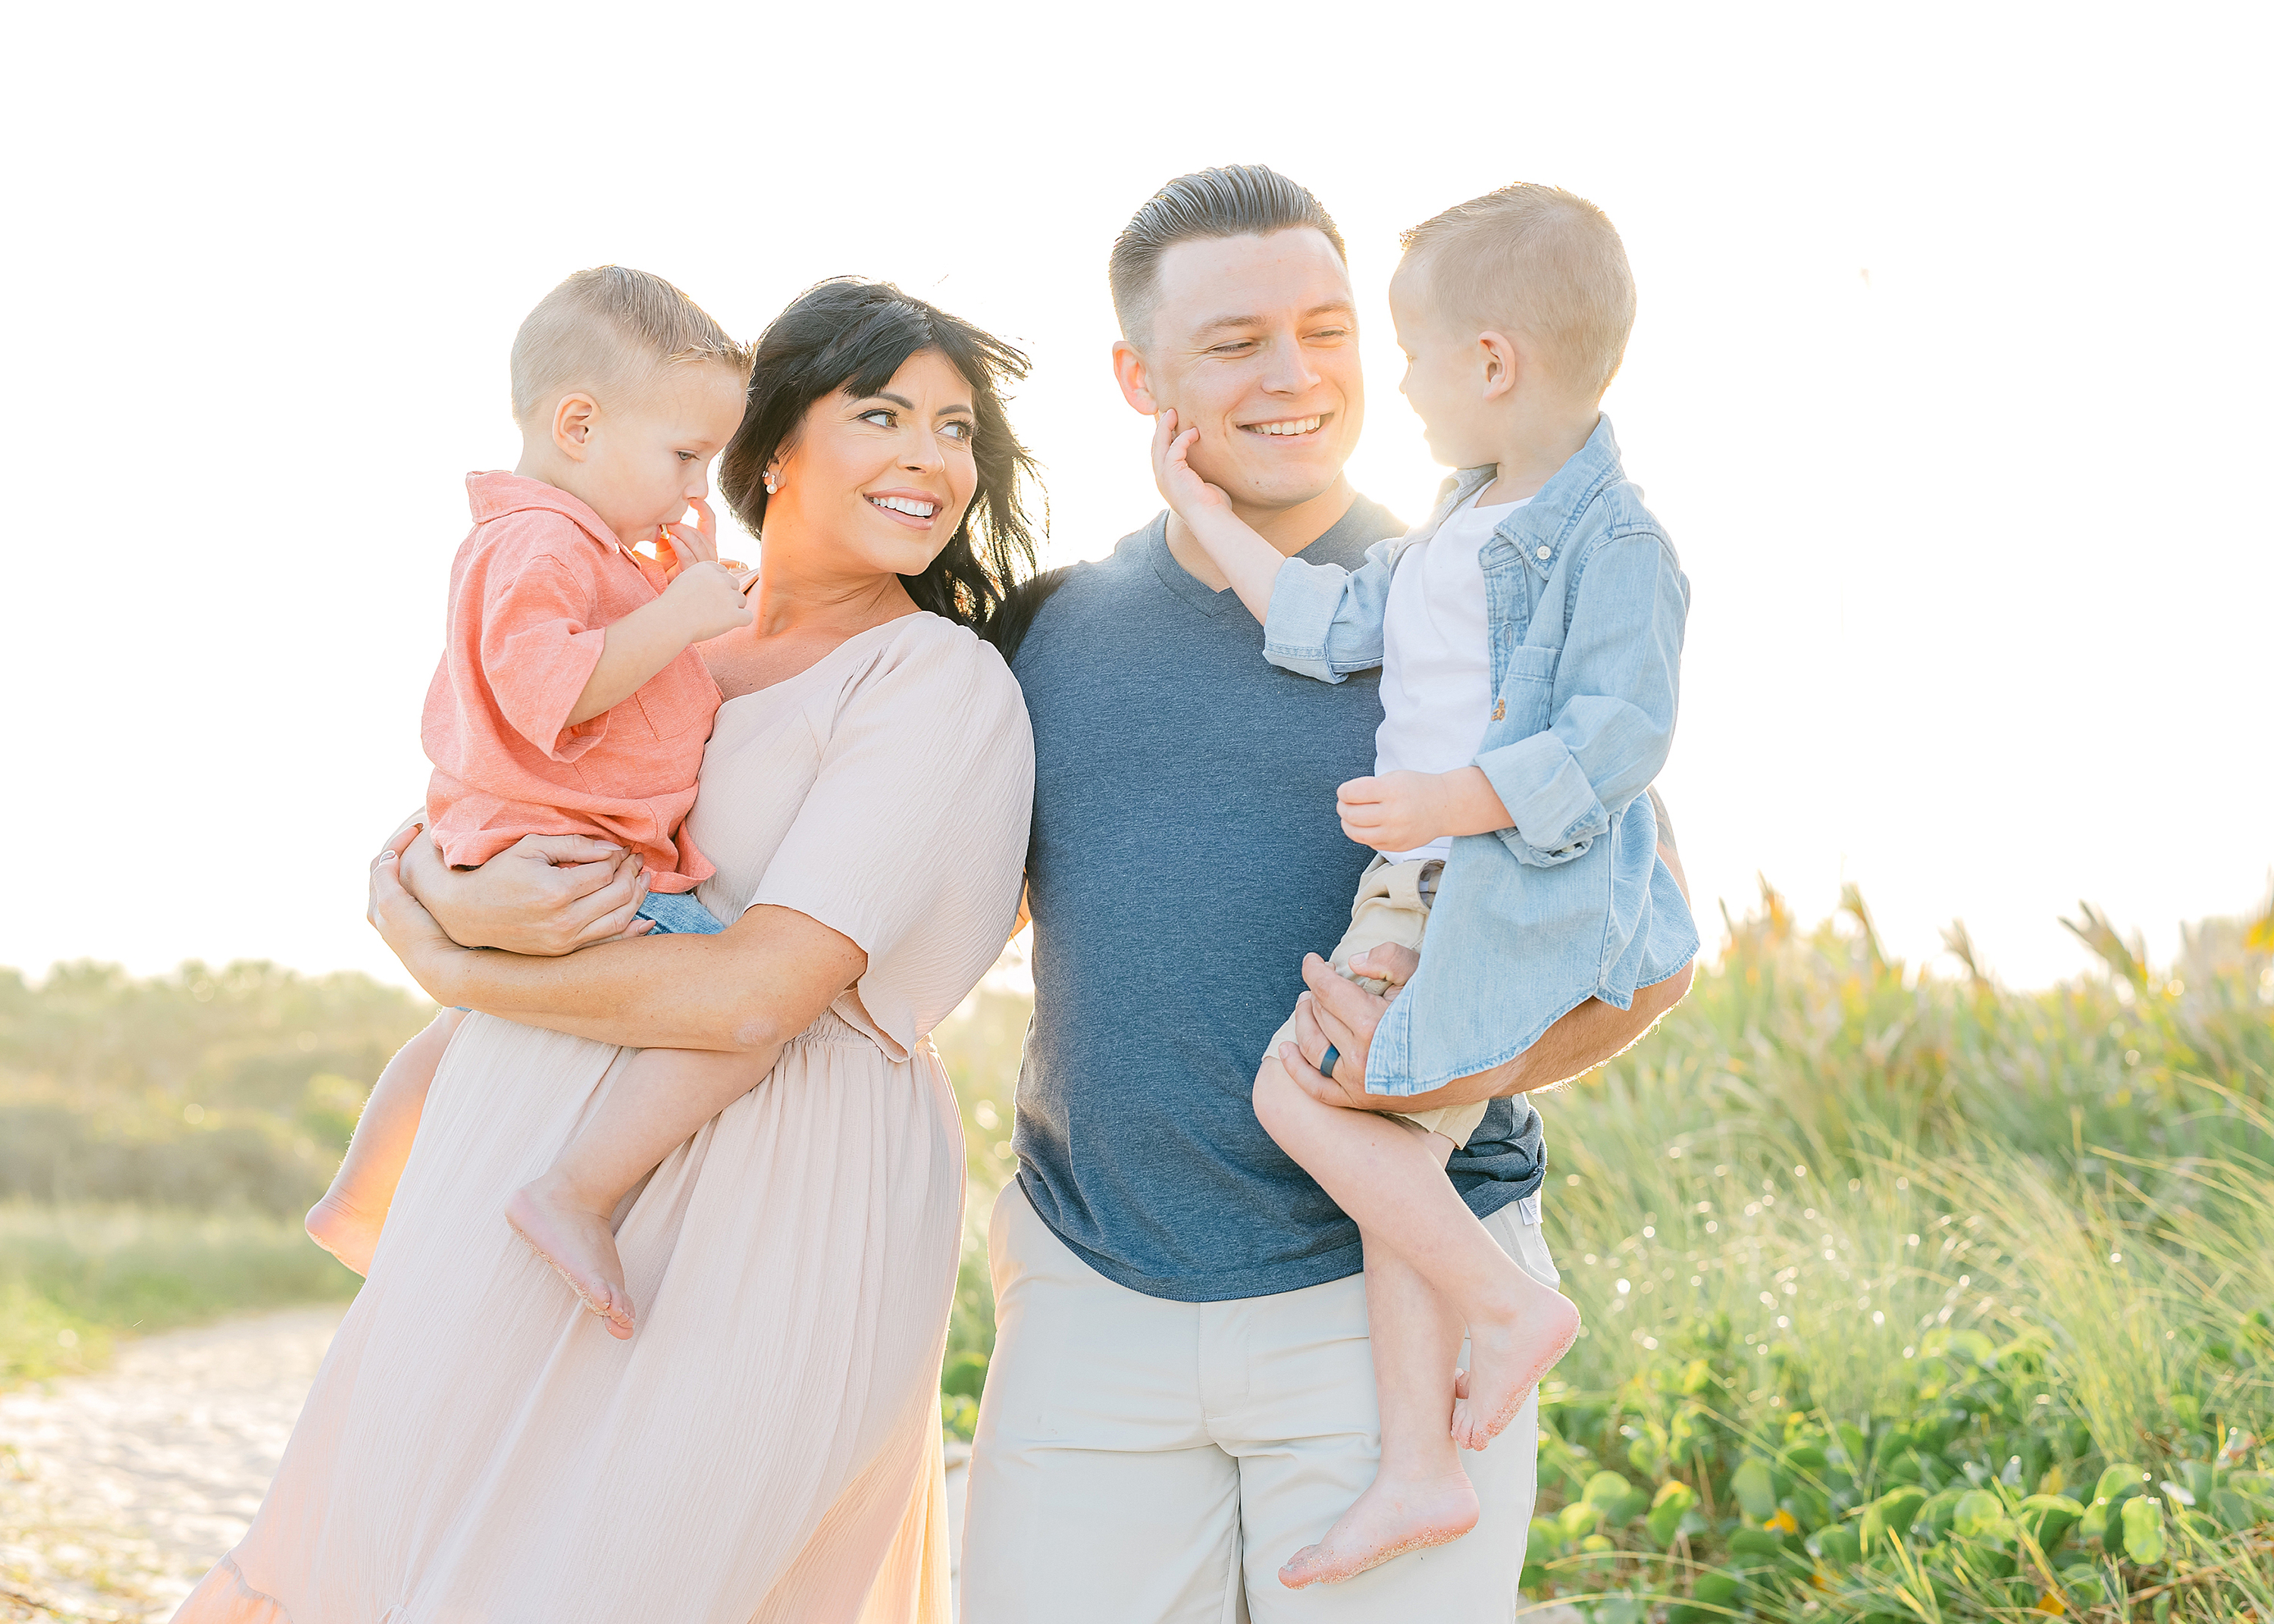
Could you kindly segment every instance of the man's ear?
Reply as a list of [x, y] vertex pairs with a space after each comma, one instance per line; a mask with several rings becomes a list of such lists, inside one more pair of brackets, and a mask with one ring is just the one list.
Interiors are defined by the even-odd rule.
[[582, 462], [588, 454], [590, 438], [596, 423], [599, 409], [591, 396], [573, 391], [562, 396], [554, 408], [552, 423], [552, 439], [556, 447], [572, 461]]
[[1480, 370], [1481, 398], [1486, 401], [1501, 400], [1515, 388], [1519, 372], [1529, 366], [1533, 357], [1509, 335], [1495, 330], [1481, 333], [1476, 341], [1476, 356]]
[[1162, 408], [1153, 391], [1149, 368], [1142, 354], [1125, 338], [1115, 342], [1111, 353], [1115, 379], [1126, 400], [1133, 410], [1148, 417], [1156, 416]]

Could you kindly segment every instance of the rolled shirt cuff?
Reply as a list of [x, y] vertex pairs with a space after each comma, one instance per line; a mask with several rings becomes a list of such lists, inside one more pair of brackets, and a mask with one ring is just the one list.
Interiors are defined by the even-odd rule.
[[1514, 827], [1498, 831], [1498, 837], [1520, 861], [1534, 867], [1556, 867], [1583, 854], [1608, 826], [1608, 816], [1582, 768], [1565, 744], [1551, 730], [1480, 755], [1475, 764], [1485, 773], [1510, 816]]

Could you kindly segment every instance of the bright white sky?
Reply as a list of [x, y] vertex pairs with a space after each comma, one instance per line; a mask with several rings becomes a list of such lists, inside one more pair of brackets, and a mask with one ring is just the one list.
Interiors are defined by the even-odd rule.
[[2266, 7], [1547, 6], [635, 6], [293, 8], [26, 8], [0, 68], [8, 162], [5, 478], [16, 507], [0, 662], [13, 703], [4, 831], [18, 872], [0, 921], [0, 965], [92, 955], [154, 971], [188, 956], [395, 972], [359, 914], [365, 861], [425, 782], [417, 713], [438, 649], [447, 565], [467, 525], [461, 474], [515, 460], [504, 360], [517, 320], [568, 270], [615, 259], [666, 274], [746, 337], [809, 282], [840, 271], [888, 277], [1026, 345], [1036, 368], [1013, 413], [1050, 472], [1054, 562], [1098, 555], [1155, 512], [1141, 420], [1112, 389], [1104, 259], [1114, 232], [1165, 177], [1216, 162], [1267, 161], [1314, 188], [1346, 233], [1361, 304], [1373, 411], [1353, 470], [1362, 490], [1418, 517], [1437, 478], [1403, 401], [1382, 295], [1400, 228], [1512, 178], [1562, 183], [1601, 204], [1623, 232], [1641, 288], [1641, 319], [1607, 409], [1694, 583], [1681, 733], [1665, 781], [1708, 931], [1766, 875], [1812, 920], [1857, 881], [1896, 951], [1922, 958], [1960, 915], [2007, 980], [2042, 983], [2082, 962], [2055, 918], [2089, 898], [2167, 951], [2178, 921], [2252, 906], [2274, 865], [2269, 521], [2254, 492], [2268, 440]]

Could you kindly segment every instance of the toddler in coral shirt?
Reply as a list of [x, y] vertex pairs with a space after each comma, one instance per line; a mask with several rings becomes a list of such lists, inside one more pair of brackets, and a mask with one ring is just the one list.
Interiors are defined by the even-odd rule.
[[[590, 835], [620, 845], [643, 860], [651, 891], [638, 914], [652, 931], [707, 934], [725, 929], [690, 894], [713, 871], [682, 831], [720, 695], [695, 645], [752, 622], [741, 580], [717, 559], [707, 473], [742, 418], [751, 356], [674, 286], [649, 274], [609, 266], [576, 274], [547, 296], [522, 324], [512, 354], [514, 406], [524, 436], [519, 468], [468, 476], [474, 525], [452, 565], [446, 645], [425, 703], [421, 737], [433, 766], [425, 814], [435, 846], [454, 867], [478, 867], [527, 835]], [[310, 1235], [358, 1273], [366, 1272], [441, 1055], [465, 1011], [445, 1011], [392, 1060], [373, 1091], [333, 1186], [307, 1216]], [[632, 1334], [632, 1305], [618, 1286], [563, 1261], [591, 1251], [613, 1200], [561, 1176], [579, 1154], [583, 1135], [547, 1175], [514, 1194], [506, 1215], [617, 1336]], [[685, 1089], [675, 1071], [716, 1066], [722, 1057], [651, 1049], [635, 1062], [623, 1086], [674, 1099]], [[634, 547], [656, 542], [656, 560]]]

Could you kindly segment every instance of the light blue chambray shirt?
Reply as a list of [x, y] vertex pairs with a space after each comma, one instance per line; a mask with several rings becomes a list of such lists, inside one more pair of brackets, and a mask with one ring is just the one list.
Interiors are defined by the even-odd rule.
[[[1476, 759], [1514, 822], [1495, 834], [1457, 837], [1431, 913], [1419, 969], [1373, 1034], [1366, 1071], [1369, 1094], [1416, 1094], [1503, 1063], [1530, 1047], [1557, 1019], [1592, 996], [1629, 1009], [1636, 990], [1673, 975], [1697, 953], [1700, 936], [1675, 882], [1657, 853], [1656, 819], [1645, 791], [1666, 761], [1674, 731], [1689, 586], [1669, 539], [1622, 469], [1609, 418], [1601, 417], [1588, 441], [1529, 502], [1504, 519], [1481, 550], [1495, 707]], [[1389, 583], [1399, 558], [1495, 476], [1487, 467], [1462, 470], [1427, 521], [1404, 537], [1376, 543], [1357, 571], [1290, 559], [1276, 578], [1266, 627], [1266, 658], [1285, 669], [1329, 682], [1382, 664]]]

